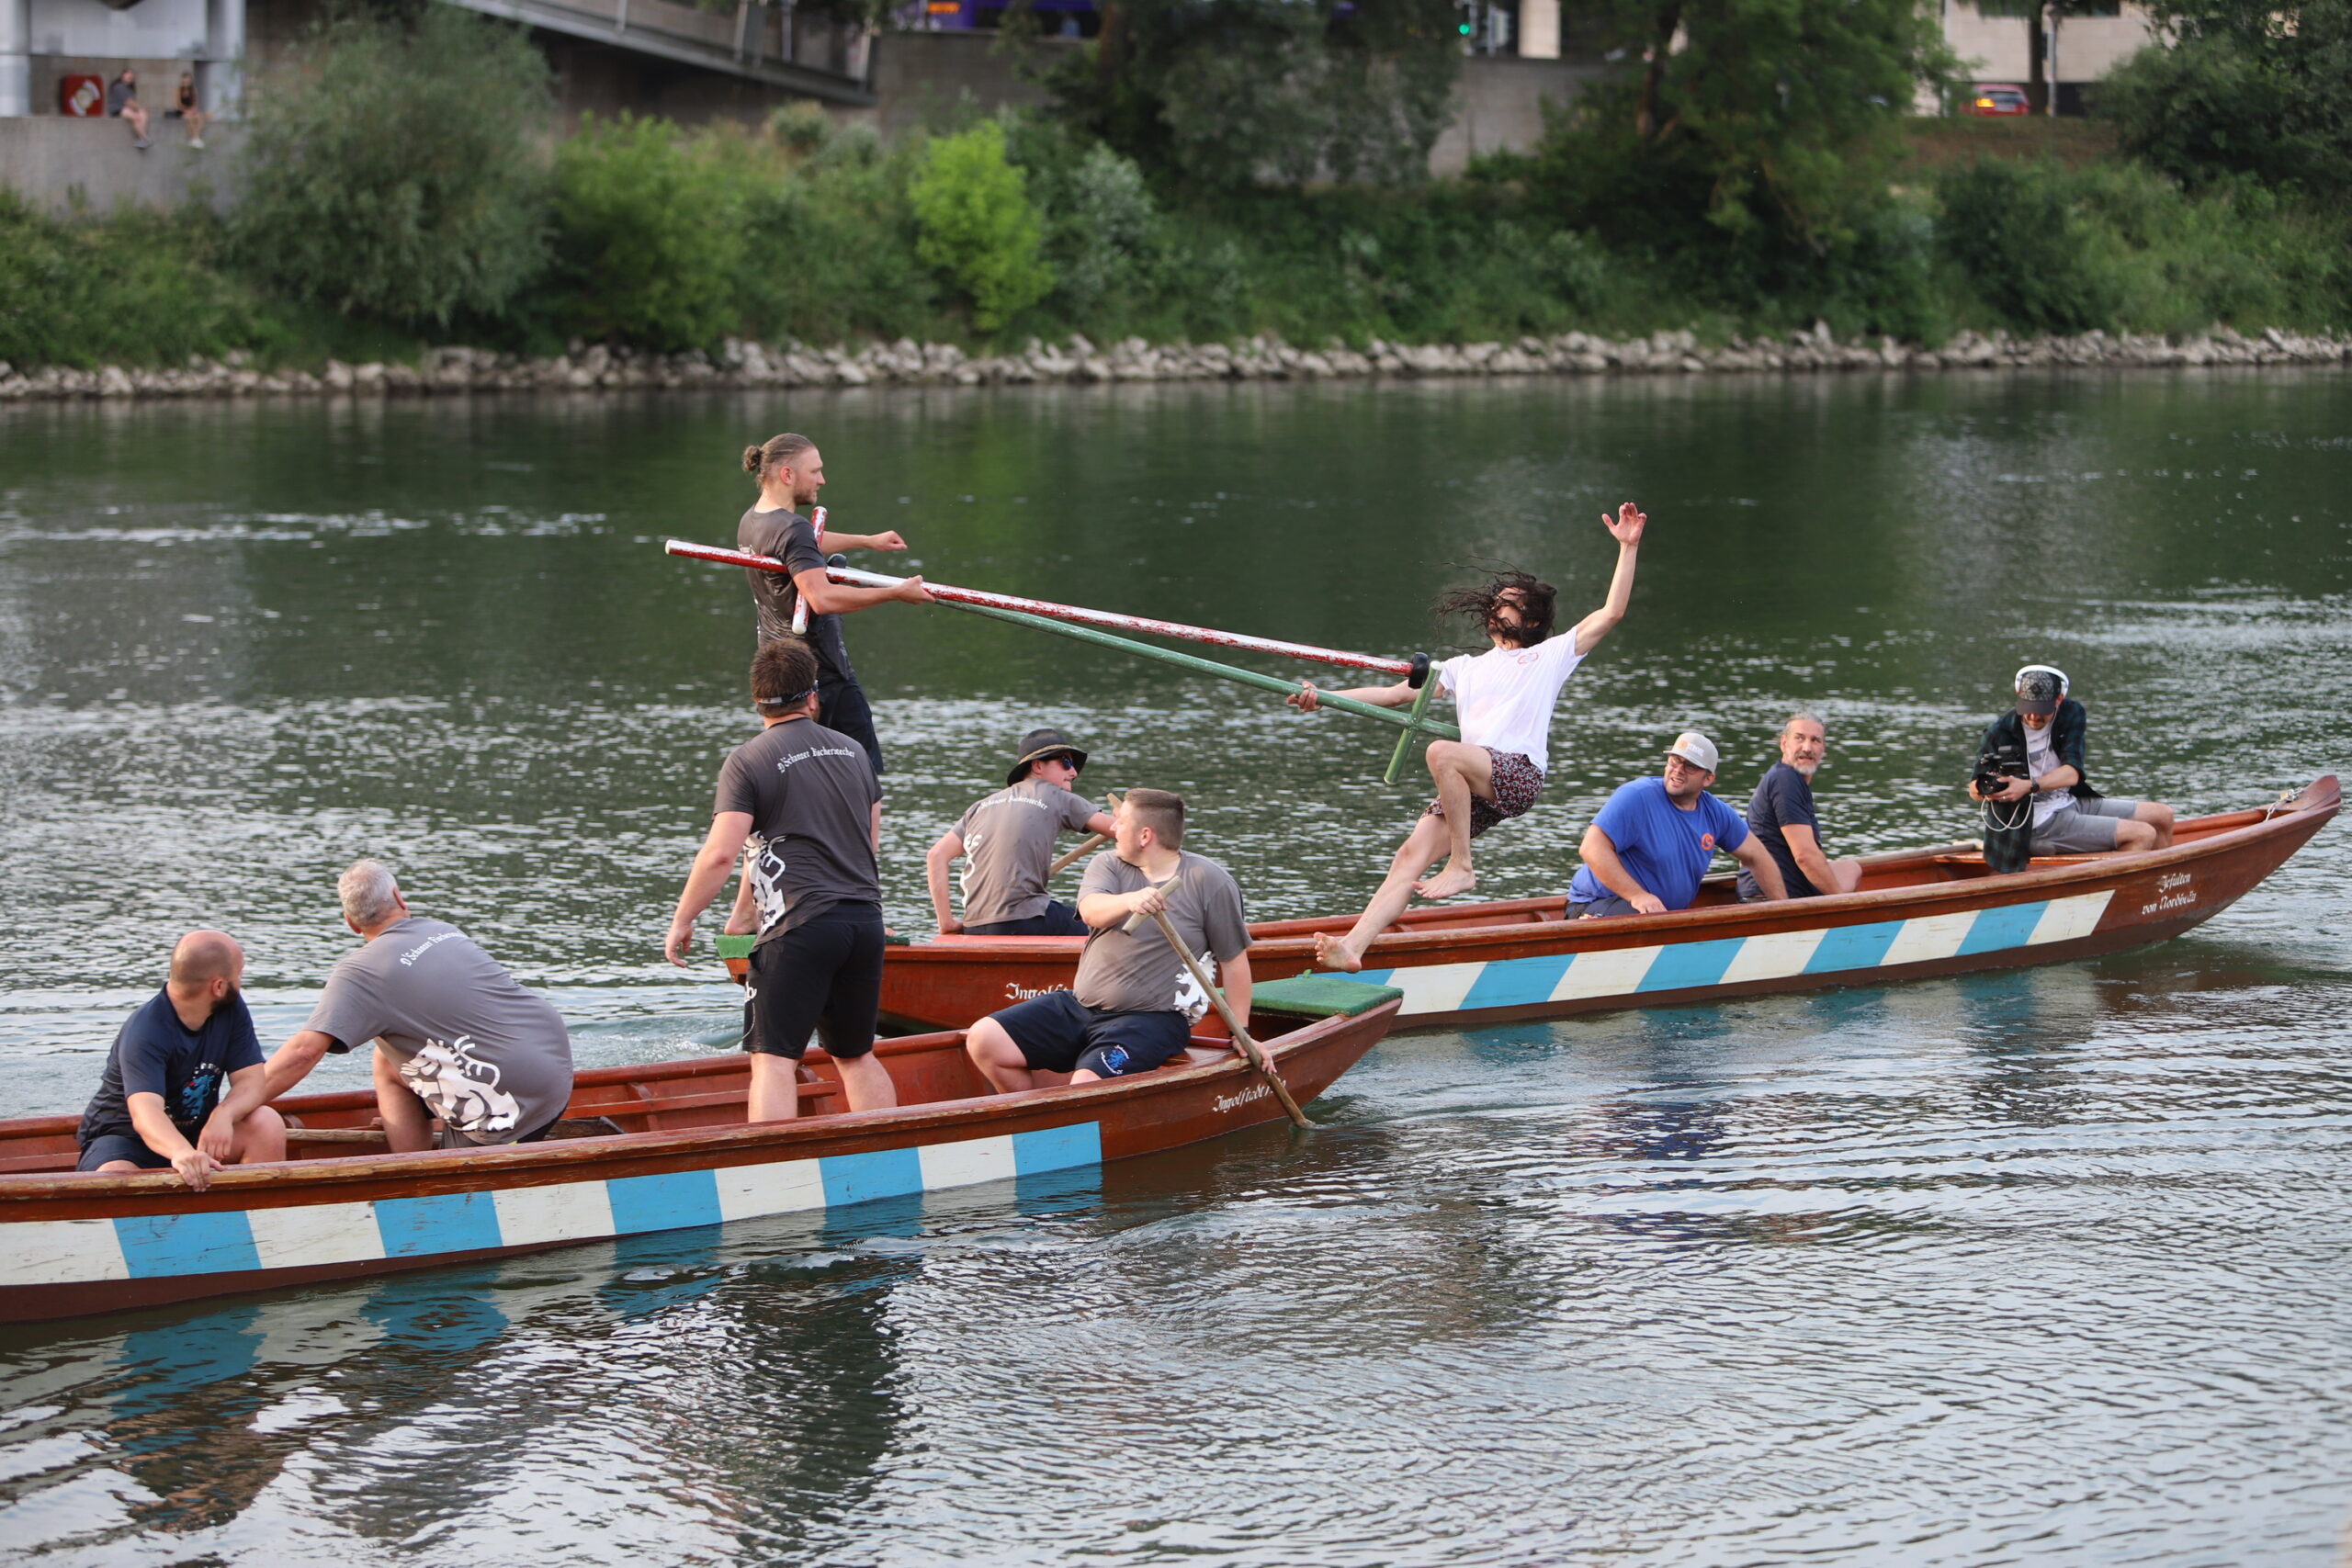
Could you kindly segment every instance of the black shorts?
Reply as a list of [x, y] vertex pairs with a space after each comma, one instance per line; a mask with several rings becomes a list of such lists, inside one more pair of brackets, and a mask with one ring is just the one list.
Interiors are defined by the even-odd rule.
[[1089, 1070], [1105, 1078], [1154, 1069], [1183, 1051], [1189, 1043], [1191, 1026], [1182, 1014], [1172, 1011], [1112, 1012], [1088, 1009], [1068, 991], [1055, 991], [990, 1015], [1020, 1048], [1030, 1069], [1063, 1072]]
[[1058, 901], [1049, 901], [1046, 909], [1040, 914], [1023, 919], [965, 926], [964, 934], [980, 936], [1082, 936], [1090, 934], [1090, 930], [1072, 907]]
[[80, 1172], [93, 1171], [105, 1164], [116, 1161], [129, 1161], [142, 1169], [160, 1169], [171, 1168], [172, 1161], [153, 1151], [136, 1134], [105, 1134], [95, 1138], [83, 1147], [76, 1168]]
[[838, 683], [820, 678], [817, 688], [819, 698], [818, 723], [856, 740], [865, 750], [878, 778], [886, 770], [869, 702], [855, 679]]
[[871, 904], [837, 905], [787, 933], [760, 942], [752, 950], [746, 984], [744, 1049], [800, 1060], [813, 1032], [820, 1032], [826, 1051], [839, 1060], [868, 1054], [874, 1045], [885, 949], [884, 923], [878, 907]]

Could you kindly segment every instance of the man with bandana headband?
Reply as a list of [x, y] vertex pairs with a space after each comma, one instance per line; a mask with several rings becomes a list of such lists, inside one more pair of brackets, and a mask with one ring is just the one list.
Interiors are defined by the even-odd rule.
[[[1449, 592], [1438, 600], [1439, 614], [1476, 614], [1491, 648], [1484, 653], [1456, 657], [1434, 668], [1438, 694], [1454, 698], [1462, 740], [1431, 742], [1425, 756], [1439, 795], [1393, 858], [1387, 876], [1346, 938], [1316, 935], [1317, 961], [1320, 966], [1351, 972], [1362, 968], [1364, 950], [1400, 914], [1413, 895], [1434, 900], [1459, 896], [1476, 887], [1470, 840], [1490, 827], [1524, 813], [1535, 801], [1548, 759], [1548, 729], [1558, 694], [1577, 665], [1625, 615], [1633, 588], [1638, 547], [1648, 519], [1630, 502], [1601, 520], [1620, 549], [1607, 600], [1564, 636], [1553, 636], [1555, 590], [1521, 571], [1494, 573], [1484, 586]], [[1415, 695], [1409, 682], [1352, 690], [1339, 694], [1382, 706], [1408, 707]], [[1311, 682], [1287, 701], [1306, 713], [1315, 711], [1318, 694]], [[1448, 857], [1437, 875], [1423, 875], [1442, 852]]]

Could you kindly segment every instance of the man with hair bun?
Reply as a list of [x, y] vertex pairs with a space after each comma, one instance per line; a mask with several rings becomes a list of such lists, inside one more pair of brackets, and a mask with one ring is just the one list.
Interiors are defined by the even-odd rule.
[[793, 1119], [798, 1112], [797, 1065], [816, 1032], [837, 1066], [850, 1111], [883, 1110], [897, 1103], [892, 1079], [874, 1055], [885, 943], [877, 868], [880, 792], [872, 764], [854, 739], [818, 721], [819, 660], [800, 639], [787, 637], [763, 645], [751, 666], [751, 688], [763, 733], [729, 754], [718, 775], [711, 826], [682, 892], [663, 947], [669, 961], [683, 967], [695, 920], [719, 890], [739, 853], [745, 853], [745, 887], [758, 930], [746, 984], [744, 1048], [750, 1055], [749, 1122]]
[[[1630, 501], [1600, 520], [1620, 548], [1606, 601], [1563, 637], [1553, 635], [1556, 591], [1522, 571], [1497, 572], [1481, 587], [1449, 592], [1436, 602], [1440, 615], [1464, 612], [1477, 616], [1489, 649], [1445, 660], [1430, 672], [1439, 694], [1454, 699], [1462, 739], [1430, 741], [1425, 756], [1438, 793], [1399, 850], [1367, 908], [1343, 939], [1315, 933], [1317, 964], [1350, 973], [1363, 968], [1364, 952], [1416, 896], [1435, 901], [1472, 891], [1476, 886], [1471, 840], [1489, 828], [1527, 812], [1538, 797], [1548, 759], [1548, 733], [1557, 695], [1575, 669], [1627, 614], [1646, 516]], [[1410, 706], [1417, 694], [1408, 682], [1351, 690], [1337, 694], [1390, 708]], [[1305, 713], [1316, 711], [1319, 695], [1311, 681], [1286, 701]], [[1424, 874], [1442, 852], [1448, 857], [1436, 875]]]
[[192, 1190], [206, 1190], [211, 1174], [228, 1165], [284, 1159], [285, 1125], [266, 1101], [266, 1073], [253, 1022], [241, 993], [243, 956], [237, 942], [219, 931], [195, 931], [182, 937], [173, 951], [167, 984], [122, 1025], [111, 1047], [100, 1085], [77, 1130], [80, 1171], [113, 1174], [170, 1168]]
[[280, 1046], [268, 1062], [269, 1099], [285, 1093], [329, 1053], [341, 1054], [373, 1041], [373, 1080], [387, 1141], [394, 1153], [537, 1142], [560, 1120], [571, 1089], [573, 1065], [567, 1028], [551, 1002], [526, 989], [453, 924], [411, 913], [390, 867], [365, 858], [344, 871], [336, 886], [345, 923], [364, 943], [337, 961], [305, 1026]]
[[1153, 1069], [1184, 1051], [1193, 1025], [1211, 1006], [1155, 919], [1126, 929], [1133, 917], [1164, 912], [1180, 939], [1213, 977], [1223, 964], [1223, 993], [1236, 1016], [1247, 1018], [1251, 987], [1248, 931], [1239, 889], [1225, 869], [1206, 857], [1182, 851], [1184, 802], [1171, 792], [1144, 788], [1129, 792], [1114, 815], [1114, 847], [1091, 861], [1082, 881], [1077, 911], [1090, 931], [1072, 990], [1049, 992], [980, 1020], [967, 1033], [967, 1052], [982, 1075], [1001, 1093], [1062, 1082], [1083, 1083]]
[[895, 530], [869, 536], [826, 532], [821, 541], [806, 513], [826, 481], [821, 456], [808, 437], [786, 432], [743, 450], [742, 468], [760, 484], [760, 497], [739, 523], [738, 548], [785, 561], [789, 575], [747, 569], [756, 614], [758, 641], [763, 644], [795, 636], [794, 616], [804, 598], [810, 613], [805, 635], [818, 662], [818, 723], [852, 738], [865, 750], [876, 775], [886, 770], [870, 708], [849, 660], [839, 615], [893, 600], [919, 604], [933, 602], [919, 575], [894, 588], [876, 588], [832, 583], [824, 566], [828, 550], [904, 550], [908, 546]]

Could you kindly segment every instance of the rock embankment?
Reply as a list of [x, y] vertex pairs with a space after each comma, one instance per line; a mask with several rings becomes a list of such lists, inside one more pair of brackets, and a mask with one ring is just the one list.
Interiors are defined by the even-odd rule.
[[419, 366], [328, 362], [322, 371], [256, 368], [243, 353], [169, 369], [51, 367], [20, 373], [0, 361], [0, 400], [278, 394], [371, 395], [547, 389], [986, 385], [1226, 379], [1423, 378], [1532, 375], [1652, 375], [2063, 367], [2128, 367], [2339, 364], [2352, 361], [2352, 336], [2293, 334], [2274, 328], [2251, 338], [2226, 327], [2182, 339], [2104, 334], [2024, 339], [1964, 333], [1934, 349], [1880, 340], [1839, 342], [1819, 322], [1782, 339], [1746, 339], [1705, 347], [1687, 330], [1618, 341], [1578, 333], [1470, 344], [1404, 345], [1374, 340], [1362, 352], [1337, 343], [1304, 350], [1260, 335], [1238, 344], [1151, 345], [1137, 337], [1101, 349], [1081, 336], [1000, 355], [974, 356], [948, 344], [869, 344], [854, 350], [730, 340], [720, 354], [662, 355], [582, 345], [548, 359], [459, 347], [430, 349]]

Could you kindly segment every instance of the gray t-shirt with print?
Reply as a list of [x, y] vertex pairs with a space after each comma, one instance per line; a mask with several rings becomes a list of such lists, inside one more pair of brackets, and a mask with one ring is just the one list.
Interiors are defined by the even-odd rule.
[[962, 878], [966, 926], [1023, 919], [1044, 913], [1050, 902], [1046, 883], [1058, 833], [1081, 829], [1097, 810], [1091, 802], [1065, 788], [1033, 778], [986, 797], [968, 807], [953, 830], [963, 842], [967, 863]]
[[401, 1077], [447, 1123], [456, 1141], [481, 1145], [508, 1143], [560, 1117], [571, 1093], [573, 1067], [568, 1032], [559, 1012], [545, 998], [526, 988], [459, 930], [441, 920], [411, 915], [386, 929], [337, 962], [304, 1028], [330, 1035], [340, 1051], [377, 1041], [401, 1061]]
[[[1073, 992], [1082, 1005], [1100, 1011], [1176, 1011], [1193, 1021], [1209, 1010], [1209, 1002], [1154, 921], [1148, 920], [1132, 935], [1122, 923], [1091, 933], [1079, 967]], [[1240, 893], [1233, 878], [1218, 863], [1189, 852], [1181, 852], [1175, 886], [1168, 892], [1168, 919], [1214, 981], [1218, 966], [1247, 951], [1250, 940]], [[1080, 896], [1130, 894], [1150, 884], [1142, 870], [1107, 850], [1091, 862], [1081, 882]]]
[[[783, 560], [792, 575], [825, 567], [825, 551], [810, 520], [788, 510], [761, 511], [755, 508], [746, 512], [739, 523], [738, 549]], [[762, 644], [791, 636], [792, 621], [801, 597], [790, 575], [746, 568], [755, 606], [758, 641]], [[805, 638], [819, 660], [820, 684], [831, 686], [854, 681], [838, 614], [811, 615]]]
[[713, 813], [743, 812], [752, 816], [751, 872], [761, 943], [781, 936], [842, 903], [880, 904], [878, 874], [874, 847], [872, 809], [881, 795], [868, 754], [857, 741], [804, 717], [776, 723], [729, 755], [719, 773]]

